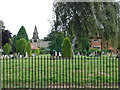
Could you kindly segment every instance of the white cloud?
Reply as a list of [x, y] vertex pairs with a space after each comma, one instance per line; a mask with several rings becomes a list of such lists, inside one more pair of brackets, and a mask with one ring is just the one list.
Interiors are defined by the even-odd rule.
[[25, 26], [27, 32], [29, 36], [29, 38], [32, 38], [32, 36], [34, 29], [34, 27], [36, 24], [39, 32], [39, 37], [42, 38], [46, 36], [49, 32], [48, 30], [50, 29], [50, 22], [49, 24], [48, 20], [52, 20], [52, 11], [53, 1], [55, 0], [0, 0], [0, 20], [3, 20], [7, 29], [9, 29], [13, 34], [17, 34], [17, 33], [19, 29], [22, 25]]

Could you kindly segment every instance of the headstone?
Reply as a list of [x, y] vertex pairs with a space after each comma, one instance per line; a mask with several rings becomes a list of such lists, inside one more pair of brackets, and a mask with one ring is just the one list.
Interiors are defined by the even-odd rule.
[[78, 51], [77, 55], [80, 56], [80, 53]]
[[57, 52], [55, 50], [55, 56], [58, 56]]
[[59, 56], [62, 56], [60, 52], [59, 51]]
[[21, 58], [22, 58], [22, 55], [18, 56]]

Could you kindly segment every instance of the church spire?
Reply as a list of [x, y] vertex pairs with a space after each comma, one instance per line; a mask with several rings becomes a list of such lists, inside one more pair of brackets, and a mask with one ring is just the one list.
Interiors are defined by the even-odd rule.
[[35, 24], [35, 28], [33, 33], [33, 37], [32, 38], [33, 42], [37, 42], [39, 39], [38, 33], [36, 25]]

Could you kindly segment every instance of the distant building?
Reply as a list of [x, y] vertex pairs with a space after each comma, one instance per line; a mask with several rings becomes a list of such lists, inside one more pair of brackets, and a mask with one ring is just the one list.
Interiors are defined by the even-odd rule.
[[31, 47], [33, 50], [39, 48], [39, 47], [48, 48], [49, 44], [51, 41], [40, 41], [39, 36], [36, 25], [33, 33], [33, 35], [31, 45]]
[[[97, 39], [93, 38], [90, 39], [91, 46], [89, 47], [91, 48], [104, 49], [105, 49], [105, 46], [103, 42], [102, 44], [102, 39], [98, 37]], [[108, 47], [108, 49], [114, 51], [116, 50], [110, 45], [110, 44], [109, 42]]]
[[33, 33], [32, 42], [33, 43], [37, 43], [39, 41], [38, 30], [37, 32], [37, 28], [36, 25]]

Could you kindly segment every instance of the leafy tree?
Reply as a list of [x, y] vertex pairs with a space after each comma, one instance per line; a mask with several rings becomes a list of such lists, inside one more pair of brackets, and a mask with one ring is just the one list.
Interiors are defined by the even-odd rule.
[[6, 43], [10, 43], [11, 35], [12, 33], [8, 30], [4, 30], [3, 28], [2, 33], [2, 45], [3, 47]]
[[26, 41], [24, 38], [22, 38], [18, 40], [17, 39], [16, 48], [17, 53], [19, 53], [23, 55], [27, 54], [26, 53], [27, 42]]
[[28, 37], [27, 32], [26, 34], [26, 30], [24, 26], [22, 26], [19, 30], [18, 34], [17, 35], [17, 40], [22, 39], [20, 38], [24, 38], [27, 42], [29, 40]]
[[[116, 2], [93, 2], [66, 2], [56, 2], [54, 5], [54, 9], [55, 17], [53, 21], [53, 29], [57, 30], [58, 31], [62, 30], [63, 32], [67, 32], [67, 33], [72, 39], [70, 40], [76, 40], [77, 37], [77, 41], [78, 39], [80, 44], [81, 39], [84, 38], [97, 37], [99, 35], [103, 40], [104, 38], [103, 42], [105, 43], [106, 47], [108, 46], [109, 42], [114, 44], [113, 39], [118, 35], [116, 35], [118, 31], [118, 27], [117, 22], [118, 24], [119, 4]], [[74, 44], [76, 43], [77, 42], [73, 43]], [[104, 45], [103, 43], [102, 45]]]
[[6, 55], [7, 55], [11, 52], [12, 48], [7, 42], [3, 47], [4, 53]]
[[[97, 32], [102, 39], [102, 43], [104, 43], [101, 45], [105, 45], [105, 48], [108, 49], [108, 45], [111, 44], [114, 48], [116, 45], [115, 46], [116, 42], [114, 39], [116, 38], [118, 31], [118, 27], [117, 22], [118, 22], [119, 4], [117, 3], [109, 2], [105, 3], [107, 2], [102, 2], [100, 3], [93, 3], [94, 5], [94, 12], [95, 14], [98, 27], [98, 28]], [[99, 6], [101, 7], [98, 7]]]
[[50, 51], [53, 51], [54, 50], [58, 52], [61, 52], [62, 46], [61, 47], [64, 37], [64, 36], [62, 32], [54, 31], [53, 30], [52, 35], [54, 32], [54, 35], [52, 36], [52, 40], [49, 44]]
[[32, 56], [32, 53], [31, 46], [30, 42], [27, 42], [27, 46], [26, 49], [28, 56]]
[[83, 38], [81, 41], [82, 45], [82, 50], [86, 50], [86, 52], [88, 52], [90, 47], [90, 44], [88, 39], [87, 38]]
[[4, 22], [0, 20], [0, 49], [2, 45], [3, 46], [7, 43], [11, 44], [10, 43], [11, 35], [12, 33], [8, 30], [5, 29]]
[[72, 55], [72, 49], [70, 39], [67, 37], [66, 37], [63, 42], [62, 47], [62, 56], [67, 57], [71, 57]]

